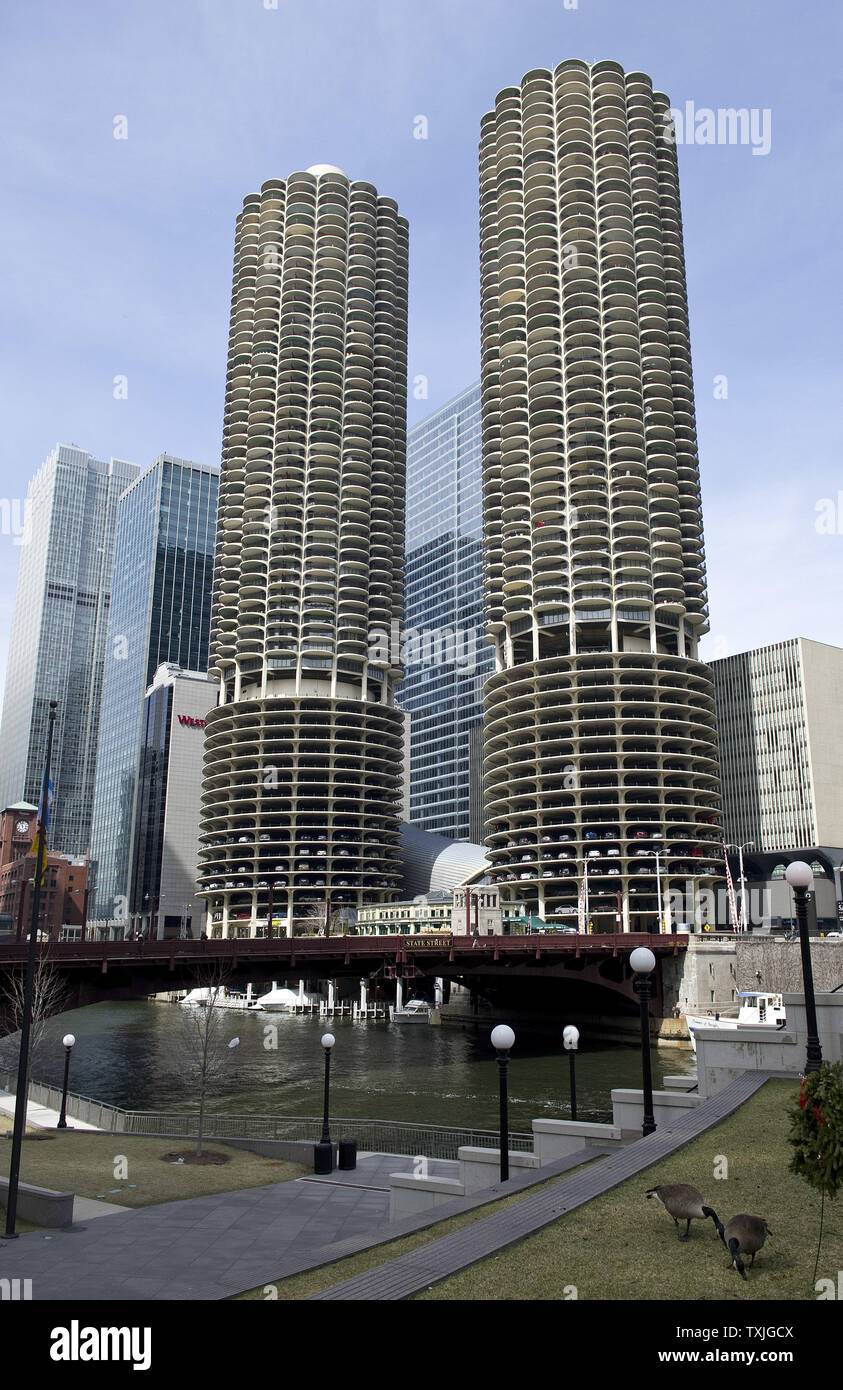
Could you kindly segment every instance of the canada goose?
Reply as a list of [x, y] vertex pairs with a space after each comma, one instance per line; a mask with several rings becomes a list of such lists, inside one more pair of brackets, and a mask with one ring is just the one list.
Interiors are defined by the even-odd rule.
[[686, 1220], [686, 1232], [679, 1235], [680, 1242], [689, 1239], [690, 1220], [711, 1218], [719, 1231], [723, 1229], [713, 1208], [704, 1205], [701, 1193], [689, 1184], [677, 1184], [651, 1188], [646, 1194], [648, 1198], [656, 1198], [673, 1218], [678, 1231], [680, 1220]]
[[729, 1267], [737, 1270], [746, 1281], [745, 1267], [741, 1258], [741, 1254], [751, 1254], [750, 1269], [753, 1265], [756, 1253], [762, 1248], [767, 1237], [772, 1235], [765, 1220], [759, 1216], [747, 1214], [739, 1214], [731, 1219], [724, 1228], [721, 1223], [717, 1223], [719, 1235], [732, 1256], [732, 1263]]

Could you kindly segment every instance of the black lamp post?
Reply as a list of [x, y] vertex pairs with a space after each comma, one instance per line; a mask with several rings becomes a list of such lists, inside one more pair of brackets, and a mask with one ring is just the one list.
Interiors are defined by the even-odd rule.
[[567, 1025], [563, 1031], [563, 1045], [569, 1055], [570, 1077], [570, 1096], [571, 1118], [574, 1122], [577, 1118], [577, 1102], [576, 1093], [575, 1062], [579, 1039], [579, 1031], [574, 1025]]
[[794, 893], [800, 942], [807, 1029], [807, 1041], [805, 1074], [817, 1071], [821, 1068], [823, 1058], [819, 1039], [812, 969], [807, 911], [809, 885], [813, 885], [814, 875], [810, 865], [802, 861], [794, 861], [787, 867], [785, 876]]
[[65, 1051], [65, 1060], [63, 1088], [60, 1116], [56, 1128], [67, 1128], [66, 1113], [70, 1061], [72, 1050], [75, 1044], [75, 1036], [67, 1033], [62, 1040]]
[[509, 1180], [509, 1150], [507, 1072], [510, 1051], [515, 1041], [514, 1031], [507, 1025], [498, 1025], [492, 1030], [491, 1041], [496, 1050], [499, 1069], [500, 1133], [500, 1181], [504, 1182]]
[[630, 965], [635, 974], [634, 988], [639, 997], [640, 1013], [644, 1108], [642, 1130], [642, 1136], [645, 1137], [655, 1131], [656, 1127], [653, 1108], [653, 1097], [650, 1039], [649, 1004], [651, 994], [651, 974], [657, 962], [652, 951], [645, 947], [639, 947], [632, 951], [630, 957]]
[[33, 1006], [38, 950], [38, 929], [41, 888], [46, 859], [46, 833], [48, 825], [51, 794], [50, 769], [54, 727], [58, 702], [49, 701], [47, 749], [39, 810], [39, 822], [38, 843], [32, 899], [32, 908], [22, 1009], [15, 1107], [6, 1208], [5, 1239], [18, 1238], [15, 1229], [22, 1143], [26, 1124], [29, 1059]]
[[316, 1174], [327, 1174], [333, 1172], [333, 1145], [330, 1138], [329, 1125], [329, 1101], [330, 1063], [331, 1051], [335, 1043], [335, 1037], [330, 1033], [326, 1033], [321, 1038], [324, 1054], [324, 1090], [323, 1123], [321, 1140], [315, 1147], [315, 1166], [314, 1170]]

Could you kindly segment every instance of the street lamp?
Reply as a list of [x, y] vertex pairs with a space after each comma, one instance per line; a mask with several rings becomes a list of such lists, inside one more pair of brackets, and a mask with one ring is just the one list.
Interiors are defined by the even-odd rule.
[[754, 842], [750, 841], [742, 844], [729, 844], [725, 846], [726, 850], [732, 850], [738, 852], [739, 862], [739, 875], [741, 898], [741, 906], [739, 922], [740, 931], [747, 931], [745, 900], [745, 882], [743, 854], [744, 850], [754, 848]]
[[664, 922], [663, 919], [663, 904], [661, 882], [661, 862], [662, 850], [651, 850], [646, 852], [648, 857], [654, 857], [656, 862], [657, 898], [657, 933], [662, 934]]
[[495, 1026], [491, 1033], [491, 1042], [497, 1053], [497, 1060], [499, 1068], [500, 1130], [500, 1181], [505, 1183], [509, 1179], [508, 1146], [509, 1140], [508, 1121], [507, 1072], [509, 1053], [515, 1041], [514, 1031], [507, 1025]]
[[630, 965], [635, 974], [634, 988], [639, 997], [644, 1105], [642, 1136], [645, 1137], [655, 1131], [656, 1127], [653, 1109], [653, 1099], [650, 1045], [649, 1003], [651, 992], [651, 983], [650, 976], [656, 965], [656, 959], [652, 951], [645, 947], [638, 947], [630, 953]]
[[321, 1039], [321, 1043], [324, 1053], [324, 1091], [323, 1124], [321, 1140], [316, 1146], [315, 1155], [315, 1166], [314, 1170], [316, 1174], [325, 1174], [333, 1172], [333, 1146], [331, 1142], [329, 1128], [329, 1101], [330, 1063], [331, 1051], [336, 1041], [334, 1035], [326, 1032]]
[[67, 1128], [66, 1115], [70, 1058], [76, 1040], [74, 1035], [67, 1033], [61, 1041], [65, 1049], [65, 1062], [63, 1088], [60, 1116], [56, 1128]]
[[563, 1046], [569, 1054], [570, 1074], [570, 1095], [571, 1119], [575, 1121], [577, 1117], [576, 1085], [575, 1076], [575, 1061], [579, 1039], [579, 1031], [574, 1025], [567, 1025], [563, 1031]]
[[808, 887], [813, 884], [814, 876], [811, 866], [803, 861], [794, 861], [787, 867], [785, 876], [794, 893], [800, 942], [807, 1029], [806, 1074], [819, 1070], [822, 1064], [822, 1052], [819, 1040], [807, 918]]

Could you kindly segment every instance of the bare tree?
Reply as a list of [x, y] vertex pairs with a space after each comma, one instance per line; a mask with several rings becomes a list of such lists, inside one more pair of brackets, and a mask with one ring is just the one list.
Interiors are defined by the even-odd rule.
[[[28, 1088], [34, 1078], [32, 1074], [36, 1058], [42, 1054], [48, 1020], [65, 1009], [68, 995], [67, 985], [47, 952], [42, 950], [37, 956], [33, 988], [29, 1054]], [[0, 981], [0, 997], [3, 1011], [11, 1022], [11, 1031], [21, 1031], [23, 1020], [26, 971], [7, 974]]]
[[225, 1070], [237, 1039], [229, 1039], [226, 1021], [226, 1009], [217, 1006], [230, 976], [230, 968], [224, 962], [199, 970], [195, 987], [205, 991], [206, 997], [201, 1003], [179, 1005], [180, 1017], [177, 1034], [186, 1073], [197, 1082], [199, 1093], [199, 1109], [196, 1157], [202, 1157], [207, 1093], [210, 1085]]

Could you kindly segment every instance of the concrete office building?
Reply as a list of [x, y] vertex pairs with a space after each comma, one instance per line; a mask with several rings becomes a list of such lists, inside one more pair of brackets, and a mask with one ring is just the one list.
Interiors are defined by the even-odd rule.
[[202, 881], [214, 934], [253, 935], [265, 929], [269, 907], [290, 934], [316, 911], [395, 897], [401, 881], [398, 848], [404, 716], [395, 706], [403, 600], [408, 228], [394, 201], [326, 164], [268, 182], [247, 198], [237, 221], [212, 632], [212, 671], [220, 684], [220, 704], [208, 717], [202, 821]]
[[144, 696], [160, 664], [167, 663], [192, 671], [206, 671], [208, 659], [219, 470], [163, 454], [133, 482], [119, 502], [113, 585], [94, 802], [91, 855], [97, 866], [91, 918], [99, 930], [123, 936], [129, 919], [130, 860], [134, 838]]
[[843, 848], [843, 649], [801, 637], [713, 661], [723, 794], [724, 826], [728, 842], [744, 846], [744, 869], [753, 884], [769, 886], [771, 916], [793, 917], [790, 891], [783, 879], [784, 868], [790, 860], [803, 859], [815, 864], [817, 912], [820, 922], [830, 926], [836, 915], [836, 902], [843, 902], [840, 873]]
[[75, 855], [86, 853], [90, 844], [91, 820], [118, 499], [139, 472], [135, 465], [115, 458], [105, 463], [78, 447], [58, 444], [31, 481], [15, 541], [21, 545], [0, 738], [0, 805], [22, 800], [38, 805], [46, 751], [49, 702], [58, 702], [52, 753], [53, 806], [50, 833], [50, 849]]
[[196, 894], [199, 852], [199, 816], [201, 800], [204, 733], [208, 712], [216, 705], [217, 685], [207, 674], [161, 664], [143, 701], [137, 801], [130, 874], [130, 917], [135, 927], [156, 938], [199, 937], [204, 925], [204, 903]]
[[410, 822], [451, 839], [483, 839], [481, 728], [483, 680], [494, 671], [494, 653], [485, 639], [483, 622], [481, 428], [480, 383], [476, 383], [409, 431], [407, 459], [407, 553], [405, 573], [405, 674], [398, 699], [410, 717]]
[[698, 642], [708, 625], [701, 507], [676, 151], [668, 129], [669, 101], [642, 72], [625, 73], [615, 62], [565, 61], [552, 71], [539, 68], [502, 93], [482, 122], [480, 156], [483, 451], [486, 615], [497, 663], [485, 693], [485, 769], [489, 858], [504, 896], [516, 896], [549, 922], [569, 920], [588, 861], [588, 915], [597, 930], [656, 929], [670, 924], [669, 889], [713, 887], [722, 871], [713, 685], [709, 669], [698, 660]]

